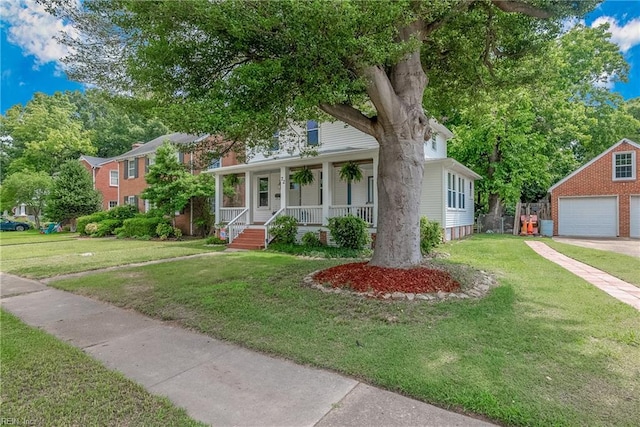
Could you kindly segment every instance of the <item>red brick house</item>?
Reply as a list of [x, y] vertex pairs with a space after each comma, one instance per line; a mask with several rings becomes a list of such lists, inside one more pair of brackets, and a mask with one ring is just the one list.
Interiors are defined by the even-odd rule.
[[640, 238], [640, 169], [638, 164], [640, 156], [640, 144], [627, 139], [623, 139], [551, 187], [548, 191], [551, 195], [552, 218], [554, 222], [554, 235], [567, 236], [602, 237], [625, 237]]
[[82, 155], [80, 159], [81, 164], [92, 174], [93, 188], [99, 191], [103, 195], [102, 207], [105, 211], [119, 205], [119, 181], [118, 162], [111, 158], [107, 159]]
[[[150, 208], [149, 203], [140, 197], [147, 184], [145, 177], [150, 165], [154, 163], [156, 150], [167, 140], [176, 146], [191, 144], [202, 141], [210, 135], [199, 136], [182, 133], [174, 133], [162, 136], [145, 143], [136, 143], [131, 150], [113, 159], [118, 163], [119, 177], [119, 204], [133, 204], [137, 206], [140, 212], [147, 212]], [[186, 235], [193, 235], [195, 227], [191, 204], [187, 206], [176, 218], [176, 225]], [[187, 166], [188, 170], [193, 174], [199, 174], [200, 170], [194, 165], [199, 162], [192, 161], [197, 157], [197, 153], [186, 153], [178, 152], [179, 161]], [[209, 169], [236, 164], [237, 162], [234, 152], [221, 159], [212, 162]]]

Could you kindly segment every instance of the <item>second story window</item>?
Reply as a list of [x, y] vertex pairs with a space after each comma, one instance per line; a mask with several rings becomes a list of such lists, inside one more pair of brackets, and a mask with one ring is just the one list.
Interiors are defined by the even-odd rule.
[[315, 146], [319, 145], [319, 127], [318, 122], [313, 120], [309, 120], [306, 125], [307, 139], [307, 145], [311, 146]]
[[220, 168], [222, 165], [221, 158], [216, 158], [218, 159], [212, 159], [212, 160], [209, 166], [209, 169], [213, 169]]
[[125, 179], [129, 179], [136, 178], [138, 177], [137, 158], [132, 160], [128, 160], [125, 165], [126, 167], [126, 174]]
[[110, 173], [110, 186], [118, 186], [119, 182], [118, 177], [118, 171], [116, 170], [111, 170]]
[[278, 151], [280, 148], [280, 143], [279, 139], [280, 137], [280, 133], [281, 132], [277, 131], [273, 134], [271, 145], [269, 148], [270, 151]]
[[622, 153], [614, 153], [614, 170], [613, 179], [616, 180], [635, 179], [635, 166], [634, 168], [635, 159], [634, 152], [626, 152]]

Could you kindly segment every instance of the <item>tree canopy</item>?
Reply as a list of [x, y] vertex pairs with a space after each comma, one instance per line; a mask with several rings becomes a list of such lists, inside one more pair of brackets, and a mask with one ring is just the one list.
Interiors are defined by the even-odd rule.
[[121, 154], [131, 149], [132, 144], [140, 141], [145, 142], [167, 133], [168, 129], [158, 118], [148, 116], [129, 108], [95, 88], [84, 92], [58, 92], [52, 95], [37, 93], [25, 106], [16, 105], [8, 109], [5, 115], [0, 116], [0, 142], [2, 149], [0, 156], [0, 181], [8, 174], [25, 170], [40, 171], [50, 174], [55, 173], [63, 162], [70, 159], [77, 159], [82, 155], [94, 155], [107, 158]]
[[424, 166], [423, 142], [431, 133], [423, 103], [428, 83], [437, 91], [462, 92], [480, 84], [487, 72], [498, 74], [502, 68], [535, 52], [558, 34], [563, 18], [582, 15], [595, 5], [595, 1], [566, 2], [550, 0], [352, 1], [238, 1], [142, 2], [131, 0], [85, 0], [80, 7], [55, 8], [55, 12], [75, 22], [82, 37], [65, 39], [74, 49], [68, 62], [72, 77], [118, 92], [137, 95], [163, 115], [177, 130], [224, 135], [227, 140], [243, 140], [247, 145], [267, 143], [275, 131], [297, 121], [329, 115], [375, 137], [379, 144], [377, 245], [371, 264], [390, 267], [411, 267], [421, 261], [419, 242], [419, 204]]
[[93, 188], [92, 178], [89, 172], [76, 160], [68, 160], [62, 164], [59, 171], [54, 178], [50, 193], [46, 204], [45, 211], [47, 217], [55, 222], [72, 221], [83, 215], [88, 215], [101, 209], [101, 194]]
[[34, 216], [36, 227], [40, 228], [40, 217], [46, 202], [52, 182], [51, 176], [44, 172], [27, 172], [17, 172], [9, 176], [2, 184], [1, 204], [3, 208], [11, 208], [18, 205], [23, 204], [31, 208]]

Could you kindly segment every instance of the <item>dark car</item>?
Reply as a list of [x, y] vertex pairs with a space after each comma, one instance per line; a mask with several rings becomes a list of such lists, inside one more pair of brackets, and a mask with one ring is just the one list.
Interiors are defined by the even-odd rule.
[[27, 230], [31, 227], [28, 223], [12, 221], [6, 219], [2, 219], [0, 223], [0, 230], [5, 231], [22, 231]]

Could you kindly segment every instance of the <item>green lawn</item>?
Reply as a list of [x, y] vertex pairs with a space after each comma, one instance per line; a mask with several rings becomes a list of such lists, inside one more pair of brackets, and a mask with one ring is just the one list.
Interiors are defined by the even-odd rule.
[[79, 235], [75, 233], [64, 232], [60, 233], [42, 234], [37, 230], [29, 230], [21, 232], [9, 231], [4, 231], [0, 232], [0, 246], [19, 245], [23, 244], [49, 242], [64, 240], [73, 240]]
[[0, 310], [0, 322], [1, 340], [0, 353], [2, 385], [1, 391], [3, 423], [21, 425], [54, 426], [105, 426], [109, 425], [126, 426], [199, 426], [203, 425], [188, 417], [183, 409], [176, 408], [167, 399], [151, 395], [145, 389], [117, 373], [108, 370], [80, 350], [68, 345], [37, 329], [29, 327], [10, 314]]
[[480, 301], [458, 301], [439, 304], [375, 301], [319, 292], [300, 285], [303, 275], [339, 262], [307, 260], [271, 253], [234, 253], [216, 257], [159, 264], [55, 282], [54, 286], [111, 302], [162, 319], [177, 321], [185, 326], [271, 354], [281, 355], [296, 361], [342, 372], [363, 380], [438, 405], [478, 413], [507, 425], [636, 425], [640, 415], [640, 313], [534, 253], [521, 239], [502, 236], [480, 236], [446, 245], [440, 249], [450, 254], [448, 261], [468, 264], [496, 273], [501, 285]]
[[1, 271], [31, 278], [41, 278], [132, 263], [224, 250], [224, 246], [205, 246], [204, 240], [164, 241], [123, 240], [112, 238], [87, 238], [69, 237], [78, 235], [64, 233], [44, 235], [27, 232], [0, 233], [2, 237], [0, 241]]
[[615, 253], [608, 251], [585, 248], [579, 246], [555, 242], [549, 239], [545, 239], [544, 242], [554, 249], [563, 254], [579, 261], [606, 272], [627, 282], [640, 287], [640, 258]]

